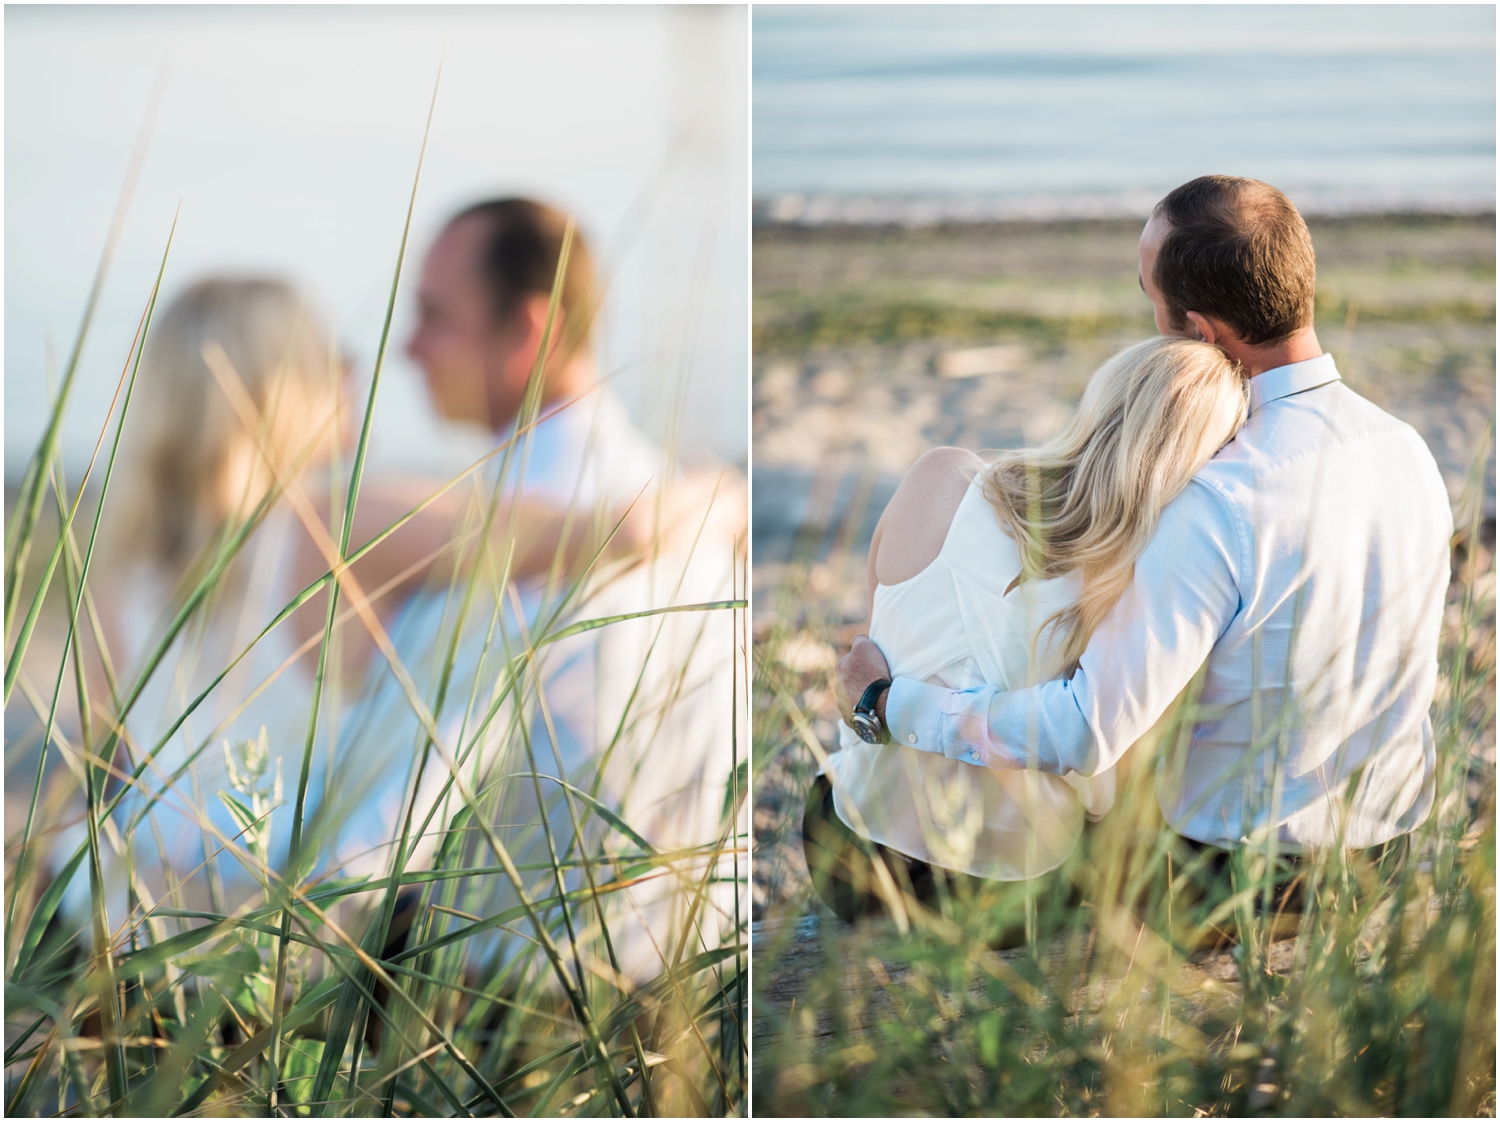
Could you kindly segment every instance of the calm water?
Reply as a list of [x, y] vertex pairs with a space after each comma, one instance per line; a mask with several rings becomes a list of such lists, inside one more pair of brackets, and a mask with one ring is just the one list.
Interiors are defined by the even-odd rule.
[[1495, 183], [1495, 8], [1491, 6], [1001, 6], [756, 8], [753, 19], [753, 189], [777, 217], [873, 219], [961, 214], [1139, 213], [1176, 184], [1208, 171], [1248, 175], [1276, 183], [1310, 210], [1491, 209]]

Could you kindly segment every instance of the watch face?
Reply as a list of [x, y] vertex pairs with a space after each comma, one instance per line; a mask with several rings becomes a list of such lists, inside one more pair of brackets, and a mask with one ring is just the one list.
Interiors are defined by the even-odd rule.
[[878, 718], [857, 711], [852, 714], [850, 725], [862, 741], [873, 744], [880, 742], [880, 727]]

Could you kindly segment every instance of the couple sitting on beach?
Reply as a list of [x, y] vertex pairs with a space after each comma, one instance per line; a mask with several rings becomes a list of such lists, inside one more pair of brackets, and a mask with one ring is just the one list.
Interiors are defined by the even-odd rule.
[[[842, 739], [809, 795], [803, 837], [814, 886], [844, 920], [938, 901], [967, 882], [1041, 882], [1073, 854], [1086, 823], [1110, 812], [1120, 771], [1154, 764], [1157, 804], [1179, 847], [1222, 876], [1233, 850], [1252, 847], [1274, 854], [1272, 908], [1300, 910], [1299, 869], [1336, 847], [1396, 860], [1399, 840], [1426, 820], [1433, 802], [1435, 757], [1431, 719], [1452, 526], [1448, 496], [1433, 457], [1415, 431], [1349, 390], [1313, 332], [1315, 254], [1304, 220], [1281, 192], [1256, 180], [1207, 175], [1175, 189], [1158, 204], [1140, 239], [1140, 281], [1161, 336], [1121, 350], [1095, 373], [1072, 420], [1052, 442], [986, 462], [958, 448], [932, 450], [910, 469], [876, 527], [869, 560], [870, 625], [837, 667]], [[1183, 749], [1150, 761], [1131, 751], [1183, 695], [1196, 692]]]
[[[99, 583], [103, 635], [127, 682], [148, 673], [124, 720], [121, 772], [149, 753], [152, 767], [125, 807], [140, 822], [154, 802], [152, 830], [136, 830], [136, 895], [170, 893], [218, 912], [236, 907], [264, 876], [218, 846], [233, 846], [283, 870], [297, 829], [304, 872], [382, 878], [392, 866], [397, 839], [411, 832], [400, 861], [410, 870], [430, 869], [440, 843], [480, 866], [496, 860], [472, 832], [444, 835], [464, 803], [452, 785], [456, 762], [521, 870], [532, 900], [584, 885], [581, 862], [615, 843], [603, 818], [568, 803], [569, 783], [665, 851], [684, 850], [716, 839], [731, 762], [728, 719], [735, 705], [728, 612], [624, 620], [543, 645], [538, 641], [572, 621], [730, 599], [744, 517], [737, 472], [712, 468], [687, 473], [637, 428], [595, 367], [590, 340], [599, 297], [589, 250], [556, 209], [514, 197], [471, 206], [445, 226], [421, 266], [417, 322], [407, 347], [441, 416], [491, 432], [492, 457], [453, 488], [411, 477], [364, 478], [343, 556], [408, 518], [347, 568], [335, 618], [322, 591], [278, 623], [284, 607], [338, 564], [346, 480], [358, 429], [344, 361], [314, 309], [284, 282], [226, 276], [198, 281], [162, 311], [148, 339], [123, 440], [117, 491], [105, 511], [105, 576]], [[616, 893], [615, 953], [627, 976], [655, 977], [680, 899], [667, 875]], [[239, 533], [246, 538], [188, 624], [174, 632], [169, 622]], [[498, 916], [519, 899], [508, 887], [472, 904]], [[494, 935], [501, 958], [530, 946], [526, 930]], [[390, 927], [397, 941], [417, 908], [409, 888]], [[254, 828], [226, 808], [224, 798], [266, 809]], [[713, 883], [704, 906], [731, 909], [733, 884]], [[110, 879], [111, 914], [128, 912], [124, 879]], [[88, 883], [74, 876], [69, 909], [84, 913]], [[82, 835], [73, 829], [57, 852], [62, 866]], [[203, 862], [209, 875], [174, 878]]]

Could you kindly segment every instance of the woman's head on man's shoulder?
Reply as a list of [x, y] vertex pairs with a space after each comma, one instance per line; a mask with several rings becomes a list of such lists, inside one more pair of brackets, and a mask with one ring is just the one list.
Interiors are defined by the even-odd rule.
[[1030, 576], [1053, 577], [1077, 571], [1085, 578], [1080, 602], [1062, 618], [1068, 659], [1078, 657], [1093, 629], [1121, 593], [1163, 510], [1213, 455], [1234, 437], [1248, 417], [1248, 391], [1243, 371], [1217, 345], [1165, 335], [1137, 343], [1113, 355], [1093, 375], [1074, 414], [1059, 435], [1040, 447], [1004, 454], [989, 469], [983, 488], [1009, 535], [1024, 544], [1023, 565]]

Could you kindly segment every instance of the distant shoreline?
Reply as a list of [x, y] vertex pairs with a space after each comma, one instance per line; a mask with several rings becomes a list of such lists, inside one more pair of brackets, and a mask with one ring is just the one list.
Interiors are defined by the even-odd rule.
[[[820, 195], [812, 196], [780, 195], [755, 197], [751, 205], [754, 230], [924, 230], [1054, 226], [1107, 228], [1138, 224], [1147, 218], [1156, 199], [1143, 196], [1107, 197], [1063, 196], [989, 200]], [[1359, 223], [1493, 222], [1496, 208], [1493, 200], [1382, 203], [1355, 199], [1321, 198], [1297, 201], [1309, 223], [1332, 225]]]

